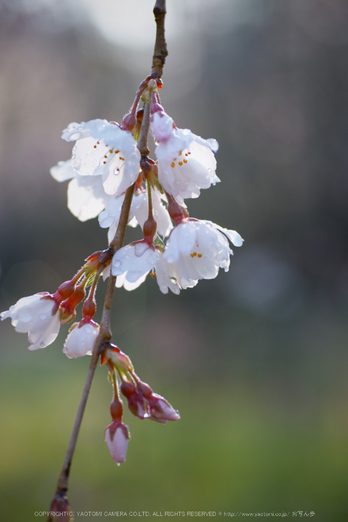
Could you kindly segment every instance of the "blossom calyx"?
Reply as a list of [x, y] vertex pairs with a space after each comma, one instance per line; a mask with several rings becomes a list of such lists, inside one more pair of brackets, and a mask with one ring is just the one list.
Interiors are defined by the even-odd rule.
[[110, 344], [107, 348], [105, 348], [102, 354], [101, 359], [101, 364], [106, 364], [104, 363], [110, 362], [116, 369], [121, 375], [126, 375], [134, 373], [134, 368], [130, 359], [127, 355], [120, 350], [114, 345]]

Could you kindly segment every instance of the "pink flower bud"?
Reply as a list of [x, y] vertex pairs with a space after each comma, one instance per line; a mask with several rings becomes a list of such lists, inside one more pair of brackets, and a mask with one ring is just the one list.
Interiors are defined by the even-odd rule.
[[121, 391], [126, 398], [128, 402], [128, 406], [131, 412], [140, 419], [144, 419], [150, 417], [146, 410], [146, 406], [143, 395], [137, 391], [133, 383], [129, 382], [123, 382], [121, 386]]
[[155, 393], [152, 393], [151, 397], [147, 397], [151, 414], [150, 419], [164, 424], [168, 421], [172, 421], [179, 420], [180, 416], [178, 412], [161, 396]]
[[106, 428], [105, 433], [105, 440], [111, 455], [114, 461], [118, 466], [126, 460], [126, 455], [128, 443], [130, 437], [129, 433], [128, 428], [121, 420], [115, 420]]
[[136, 117], [134, 114], [130, 113], [129, 113], [125, 115], [122, 121], [121, 127], [123, 130], [130, 131], [133, 129], [136, 123]]

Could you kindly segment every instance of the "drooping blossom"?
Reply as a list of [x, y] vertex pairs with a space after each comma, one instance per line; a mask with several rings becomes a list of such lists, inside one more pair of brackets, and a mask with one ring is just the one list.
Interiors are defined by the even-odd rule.
[[138, 242], [127, 245], [116, 252], [113, 258], [111, 268], [111, 273], [117, 277], [116, 282], [117, 288], [122, 286], [127, 290], [132, 290], [138, 287], [141, 283], [145, 281], [147, 275], [151, 272], [156, 279], [162, 293], [168, 293], [168, 288], [175, 294], [180, 293], [180, 287], [172, 275], [172, 271], [164, 259], [162, 250], [158, 247], [143, 241]]
[[184, 198], [197, 198], [200, 194], [200, 189], [205, 189], [220, 181], [216, 174], [216, 162], [214, 154], [218, 149], [218, 142], [214, 139], [206, 140], [194, 134], [188, 129], [180, 129], [176, 127], [172, 119], [162, 109], [151, 116], [151, 131], [157, 144], [155, 151], [158, 162], [158, 179], [165, 190], [176, 198], [178, 202], [182, 202]]
[[229, 240], [236, 246], [242, 246], [243, 240], [240, 235], [235, 231], [226, 229], [209, 221], [202, 221], [194, 219], [185, 219], [173, 229], [167, 242], [166, 249], [163, 256], [169, 265], [175, 265], [177, 269], [185, 281], [192, 283], [201, 279], [212, 279], [216, 277], [220, 268], [228, 272], [230, 261], [230, 255], [233, 253], [229, 245]]
[[29, 350], [36, 350], [52, 344], [58, 335], [60, 327], [59, 308], [52, 295], [47, 292], [43, 292], [19, 299], [16, 304], [11, 306], [9, 310], [1, 313], [1, 321], [9, 317], [16, 331], [22, 333], [28, 333], [28, 338], [30, 343]]
[[113, 197], [105, 192], [103, 184], [103, 175], [80, 176], [73, 168], [71, 159], [66, 161], [61, 161], [49, 170], [53, 178], [60, 182], [70, 180], [68, 187], [68, 201], [67, 205], [72, 214], [81, 221], [85, 221], [96, 217], [104, 210], [108, 203]]
[[126, 460], [126, 454], [130, 437], [128, 427], [123, 423], [121, 419], [117, 419], [112, 422], [105, 430], [105, 440], [111, 455], [114, 461], [118, 466]]
[[99, 333], [99, 325], [92, 320], [83, 320], [79, 323], [75, 323], [72, 327], [65, 341], [63, 349], [63, 353], [67, 355], [68, 359], [82, 357], [86, 355], [92, 355], [95, 340]]
[[119, 196], [130, 186], [135, 182], [139, 174], [140, 154], [137, 148], [137, 144], [133, 137], [131, 132], [121, 129], [117, 124], [105, 120], [97, 119], [86, 122], [69, 124], [67, 128], [63, 131], [62, 138], [68, 141], [75, 141], [71, 161], [71, 165], [74, 171], [81, 176], [102, 176], [102, 183], [106, 194]]

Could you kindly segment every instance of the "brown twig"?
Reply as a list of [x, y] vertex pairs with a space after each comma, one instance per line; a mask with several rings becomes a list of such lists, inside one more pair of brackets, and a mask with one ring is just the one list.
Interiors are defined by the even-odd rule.
[[151, 76], [155, 78], [161, 78], [163, 73], [163, 69], [168, 52], [165, 37], [165, 26], [166, 4], [166, 0], [157, 0], [153, 12], [155, 17], [156, 27], [156, 37], [152, 65], [152, 72]]

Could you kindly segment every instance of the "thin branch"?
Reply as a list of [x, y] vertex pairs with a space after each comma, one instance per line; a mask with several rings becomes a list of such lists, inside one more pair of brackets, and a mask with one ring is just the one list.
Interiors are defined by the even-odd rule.
[[[92, 356], [81, 399], [63, 466], [59, 478], [55, 496], [50, 508], [59, 506], [61, 510], [70, 510], [66, 495], [68, 488], [68, 483], [71, 464], [76, 445], [79, 432], [100, 353], [104, 343], [111, 339], [110, 319], [116, 279], [110, 272], [103, 308], [99, 334], [95, 342]], [[166, 12], [166, 0], [157, 0], [153, 11], [156, 24], [156, 35], [151, 76], [155, 78], [161, 78], [165, 59], [168, 54], [166, 45], [164, 24]], [[123, 246], [126, 228], [128, 222], [130, 209], [134, 191], [134, 184], [127, 189], [121, 212], [119, 223], [113, 240], [110, 244], [110, 250], [113, 254]], [[138, 143], [138, 149], [141, 154], [141, 163], [146, 162], [149, 151], [147, 144], [150, 122], [151, 98], [145, 105], [143, 118]], [[54, 516], [49, 515], [48, 522], [53, 522]]]
[[155, 78], [161, 78], [163, 73], [163, 69], [168, 52], [165, 37], [165, 26], [166, 4], [166, 0], [157, 0], [153, 12], [155, 17], [156, 27], [156, 37], [152, 65], [152, 72], [151, 76]]

